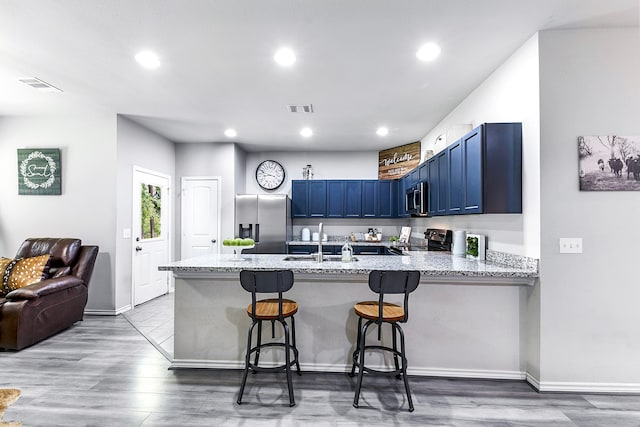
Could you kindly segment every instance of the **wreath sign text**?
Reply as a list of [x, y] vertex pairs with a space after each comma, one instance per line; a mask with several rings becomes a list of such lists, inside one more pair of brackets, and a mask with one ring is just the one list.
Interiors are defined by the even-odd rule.
[[[26, 159], [21, 162], [20, 171], [26, 186], [32, 189], [45, 188], [50, 188], [55, 181], [55, 174], [57, 166], [53, 159], [39, 151], [33, 151]], [[29, 179], [34, 177], [47, 178], [47, 180], [41, 183], [35, 183]], [[42, 159], [48, 163], [41, 166], [31, 162], [35, 159]]]

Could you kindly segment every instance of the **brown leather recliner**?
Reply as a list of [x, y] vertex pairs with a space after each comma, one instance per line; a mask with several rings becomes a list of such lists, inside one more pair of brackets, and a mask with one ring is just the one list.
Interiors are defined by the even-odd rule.
[[63, 330], [82, 319], [88, 295], [88, 286], [98, 252], [98, 246], [83, 246], [80, 239], [60, 238], [29, 238], [23, 243], [17, 253], [16, 258], [24, 258], [50, 254], [49, 268], [49, 278], [10, 292], [4, 298], [0, 297], [0, 349], [18, 350], [30, 346]]

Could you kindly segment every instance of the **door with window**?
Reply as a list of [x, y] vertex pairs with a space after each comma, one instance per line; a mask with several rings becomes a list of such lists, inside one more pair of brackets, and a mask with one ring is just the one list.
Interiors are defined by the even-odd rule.
[[169, 262], [170, 244], [170, 208], [169, 191], [170, 177], [150, 170], [134, 167], [133, 180], [133, 247], [132, 275], [133, 281], [133, 304], [138, 305], [167, 293], [169, 289], [169, 272], [158, 271], [158, 266]]
[[196, 256], [219, 253], [220, 243], [219, 235], [220, 231], [220, 177], [183, 177], [181, 188], [181, 259], [191, 258]]

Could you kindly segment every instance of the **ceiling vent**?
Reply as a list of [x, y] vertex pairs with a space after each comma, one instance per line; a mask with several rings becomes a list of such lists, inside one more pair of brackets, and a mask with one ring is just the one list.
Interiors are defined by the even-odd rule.
[[22, 78], [17, 80], [33, 88], [41, 91], [50, 92], [63, 92], [62, 90], [41, 80], [37, 78]]
[[313, 113], [313, 108], [312, 104], [302, 105], [297, 105], [291, 104], [287, 106], [289, 112], [294, 113]]

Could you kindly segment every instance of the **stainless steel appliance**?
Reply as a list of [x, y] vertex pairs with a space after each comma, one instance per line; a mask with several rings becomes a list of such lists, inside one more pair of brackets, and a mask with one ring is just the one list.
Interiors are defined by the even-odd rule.
[[426, 232], [424, 233], [426, 241], [427, 241], [426, 250], [431, 251], [451, 251], [452, 243], [452, 231], [444, 229], [433, 229], [427, 228]]
[[290, 211], [291, 207], [291, 201], [287, 195], [267, 195], [246, 194], [235, 196], [235, 224], [237, 236], [243, 238], [252, 238], [255, 242], [255, 248], [243, 251], [245, 253], [272, 254], [286, 254], [286, 240], [292, 240], [292, 227]]
[[428, 183], [424, 181], [414, 186], [411, 187], [406, 190], [405, 199], [405, 203], [406, 211], [413, 216], [419, 216], [423, 217], [428, 216]]

